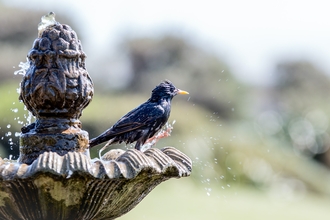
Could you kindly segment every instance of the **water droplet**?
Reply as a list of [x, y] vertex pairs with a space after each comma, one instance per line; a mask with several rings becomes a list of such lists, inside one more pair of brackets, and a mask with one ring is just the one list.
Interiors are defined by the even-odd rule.
[[10, 128], [12, 126], [9, 124], [8, 123], [7, 128]]
[[18, 111], [18, 108], [14, 108], [16, 109], [10, 109], [15, 113], [19, 112]]

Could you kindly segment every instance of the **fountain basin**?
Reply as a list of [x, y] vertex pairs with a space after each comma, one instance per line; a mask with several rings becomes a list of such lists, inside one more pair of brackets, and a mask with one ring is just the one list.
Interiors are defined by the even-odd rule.
[[153, 147], [143, 153], [134, 149], [126, 151], [115, 149], [105, 154], [102, 160], [96, 159], [92, 160], [83, 153], [71, 152], [61, 156], [54, 152], [46, 152], [42, 154], [30, 165], [18, 163], [14, 161], [0, 160], [0, 219], [75, 219], [114, 219], [126, 213], [132, 209], [153, 189], [160, 183], [169, 179], [189, 176], [192, 169], [192, 162], [188, 157], [173, 147], [166, 147], [160, 150]]

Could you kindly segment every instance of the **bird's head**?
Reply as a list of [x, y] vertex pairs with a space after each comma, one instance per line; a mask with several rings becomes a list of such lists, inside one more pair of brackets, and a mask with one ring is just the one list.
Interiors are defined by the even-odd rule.
[[166, 80], [162, 82], [152, 90], [151, 99], [151, 101], [157, 101], [161, 99], [171, 99], [178, 94], [189, 94], [188, 92], [181, 90], [177, 88], [173, 85], [173, 83], [168, 80]]

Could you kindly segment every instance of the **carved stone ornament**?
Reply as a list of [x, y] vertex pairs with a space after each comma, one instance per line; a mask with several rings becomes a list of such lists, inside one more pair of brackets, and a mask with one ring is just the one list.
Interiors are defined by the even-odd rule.
[[0, 218], [17, 220], [26, 219], [50, 219], [54, 220], [71, 219], [114, 219], [126, 213], [132, 209], [155, 187], [160, 183], [173, 177], [178, 178], [191, 175], [191, 160], [181, 152], [170, 146], [161, 150], [152, 148], [143, 153], [134, 149], [126, 151], [118, 150], [112, 150], [104, 156], [113, 159], [91, 160], [83, 153], [71, 152], [61, 156], [53, 152], [42, 153], [31, 165], [15, 163], [8, 161], [0, 160], [0, 170], [2, 179], [0, 183]]
[[85, 67], [85, 60], [86, 56], [82, 49], [82, 45], [75, 32], [70, 26], [61, 24], [55, 21], [55, 14], [52, 12], [42, 18], [39, 28], [38, 38], [33, 42], [33, 47], [28, 54], [29, 67], [26, 72], [21, 83], [21, 89], [20, 100], [22, 100], [26, 107], [36, 118], [36, 122], [23, 128], [20, 140], [20, 162], [30, 164], [43, 152], [52, 151], [56, 152], [60, 155], [64, 155], [68, 152], [82, 152], [88, 155], [88, 132], [81, 130], [81, 123], [79, 120], [83, 109], [91, 102], [94, 90], [92, 81]]
[[36, 122], [22, 128], [22, 133], [20, 139], [20, 158], [16, 161], [0, 158], [0, 219], [13, 220], [46, 220], [82, 219], [87, 220], [114, 219], [126, 213], [135, 207], [154, 187], [170, 178], [177, 178], [189, 176], [192, 169], [191, 159], [173, 147], [166, 147], [162, 149], [151, 148], [143, 152], [133, 149], [127, 151], [115, 149], [108, 152], [101, 158], [91, 159], [89, 154], [88, 141], [88, 133], [82, 130], [79, 119], [83, 110], [90, 102], [93, 96], [93, 84], [85, 67], [85, 55], [75, 32], [67, 25], [62, 25], [55, 21], [55, 14], [51, 13], [42, 17], [42, 21], [39, 25], [39, 33], [28, 56], [28, 67], [22, 81], [20, 98], [29, 110], [36, 118]]

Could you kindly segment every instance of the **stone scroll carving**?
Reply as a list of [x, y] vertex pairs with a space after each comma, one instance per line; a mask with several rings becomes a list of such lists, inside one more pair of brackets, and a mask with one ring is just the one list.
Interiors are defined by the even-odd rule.
[[62, 156], [54, 152], [46, 152], [39, 156], [31, 165], [14, 163], [0, 159], [0, 219], [13, 219], [17, 220], [30, 219], [94, 219], [114, 219], [133, 209], [144, 197], [160, 183], [171, 178], [178, 178], [190, 175], [192, 167], [191, 160], [185, 155], [173, 147], [167, 147], [160, 150], [152, 148], [143, 153], [134, 149], [126, 151], [118, 150], [113, 150], [106, 154], [103, 160], [90, 160], [84, 153], [70, 152]]

